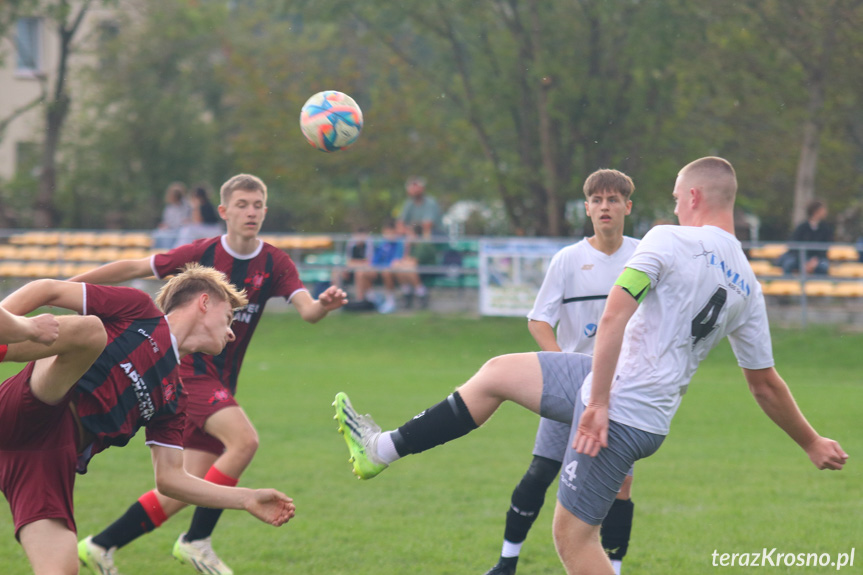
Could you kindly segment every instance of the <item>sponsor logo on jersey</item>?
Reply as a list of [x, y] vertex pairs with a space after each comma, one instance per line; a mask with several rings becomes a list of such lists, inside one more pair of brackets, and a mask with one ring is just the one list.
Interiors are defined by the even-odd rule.
[[255, 315], [260, 312], [260, 304], [254, 303], [249, 303], [244, 307], [236, 311], [233, 317], [233, 321], [247, 324], [251, 323]]
[[224, 389], [217, 389], [209, 399], [208, 402], [211, 405], [215, 405], [224, 401], [229, 400], [230, 396], [229, 392]]
[[168, 381], [168, 382], [163, 383], [162, 390], [163, 388], [163, 395], [166, 402], [171, 402], [175, 401], [176, 397], [176, 384], [172, 382]]
[[257, 272], [251, 277], [247, 277], [244, 282], [247, 288], [253, 290], [260, 290], [263, 285], [264, 281], [269, 278], [270, 274], [262, 272]]
[[585, 337], [590, 338], [595, 337], [597, 330], [597, 324], [591, 323], [585, 325], [583, 332]]
[[155, 413], [155, 409], [146, 384], [143, 378], [137, 372], [134, 368], [133, 364], [129, 362], [125, 362], [120, 364], [122, 368], [131, 382], [136, 395], [139, 408], [142, 418], [148, 421], [152, 418]]
[[748, 297], [751, 293], [751, 287], [744, 277], [738, 272], [734, 270], [723, 260], [718, 257], [715, 252], [706, 250], [703, 243], [701, 241], [702, 253], [693, 255], [693, 260], [703, 256], [706, 262], [709, 267], [717, 267], [723, 272], [728, 286], [741, 295]]
[[141, 328], [139, 328], [137, 332], [147, 338], [154, 352], [154, 353], [158, 354], [160, 352], [160, 348], [156, 342], [151, 336], [151, 335]]
[[584, 270], [592, 270], [594, 266], [594, 264], [593, 264], [587, 263], [589, 264], [584, 264], [581, 269]]

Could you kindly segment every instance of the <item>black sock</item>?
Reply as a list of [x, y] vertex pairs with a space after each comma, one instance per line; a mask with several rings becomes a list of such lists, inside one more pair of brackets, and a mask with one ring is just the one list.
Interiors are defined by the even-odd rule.
[[527, 471], [513, 492], [511, 500], [511, 504], [506, 516], [506, 523], [504, 536], [505, 540], [514, 543], [520, 543], [525, 540], [544, 503], [546, 492], [548, 488], [557, 476], [561, 463], [545, 457], [534, 456]]
[[187, 542], [199, 540], [210, 537], [224, 509], [217, 509], [197, 507], [194, 512], [192, 520], [189, 529], [184, 538]]
[[611, 560], [622, 560], [627, 551], [631, 532], [634, 509], [634, 505], [631, 499], [624, 500], [616, 499], [603, 522], [601, 528], [601, 538], [603, 547]]
[[419, 414], [392, 433], [392, 439], [397, 452], [401, 456], [419, 453], [467, 434], [478, 427], [474, 421], [457, 390], [444, 400]]
[[112, 524], [92, 539], [94, 543], [107, 549], [114, 547], [120, 548], [144, 534], [154, 530], [155, 526], [147, 514], [140, 502], [136, 501], [125, 513]]

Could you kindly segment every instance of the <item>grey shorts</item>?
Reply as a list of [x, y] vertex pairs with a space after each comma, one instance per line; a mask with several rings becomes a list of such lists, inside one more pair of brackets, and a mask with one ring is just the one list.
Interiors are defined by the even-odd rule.
[[610, 421], [608, 435], [608, 447], [601, 449], [599, 454], [594, 458], [576, 452], [571, 446], [574, 439], [578, 420], [584, 410], [580, 392], [584, 379], [590, 370], [592, 357], [577, 353], [541, 352], [538, 356], [543, 376], [543, 388], [540, 411], [543, 417], [570, 424], [570, 432], [566, 442], [558, 492], [558, 499], [563, 506], [581, 520], [592, 525], [600, 525], [607, 514], [626, 476], [631, 473], [634, 462], [655, 452], [664, 440], [664, 436], [650, 433]]
[[532, 454], [559, 462], [563, 462], [570, 431], [570, 424], [555, 421], [542, 417], [539, 424]]

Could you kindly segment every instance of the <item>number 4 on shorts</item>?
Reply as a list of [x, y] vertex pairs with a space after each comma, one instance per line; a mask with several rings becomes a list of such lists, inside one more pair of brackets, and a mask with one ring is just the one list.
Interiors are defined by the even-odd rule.
[[565, 466], [564, 472], [567, 476], [569, 482], [573, 482], [576, 476], [576, 470], [578, 465], [578, 461], [573, 461]]

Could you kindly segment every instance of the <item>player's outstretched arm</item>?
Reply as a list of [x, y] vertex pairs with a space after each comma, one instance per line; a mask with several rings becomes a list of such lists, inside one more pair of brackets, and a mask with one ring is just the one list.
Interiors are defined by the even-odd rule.
[[31, 312], [43, 306], [56, 306], [79, 313], [83, 313], [84, 295], [84, 290], [81, 284], [59, 280], [41, 279], [30, 282], [9, 295], [2, 301], [0, 305], [12, 314], [23, 315]]
[[837, 442], [819, 435], [805, 418], [796, 403], [787, 385], [775, 369], [771, 367], [757, 370], [743, 369], [744, 374], [751, 392], [764, 412], [799, 445], [803, 448], [815, 466], [819, 469], [842, 470], [848, 456]]
[[114, 285], [134, 279], [149, 277], [153, 275], [153, 271], [151, 267], [151, 261], [149, 257], [139, 259], [119, 260], [115, 262], [109, 263], [84, 273], [72, 277], [69, 281], [78, 282], [83, 282], [102, 285]]
[[313, 300], [308, 292], [302, 291], [298, 292], [291, 297], [291, 302], [304, 320], [310, 323], [315, 323], [326, 316], [328, 312], [339, 308], [348, 303], [347, 294], [342, 289], [335, 286], [330, 286], [323, 292], [319, 296], [317, 300]]
[[557, 352], [562, 351], [557, 341], [553, 326], [547, 322], [538, 320], [534, 320], [528, 319], [528, 329], [539, 347], [542, 351]]
[[151, 454], [155, 473], [157, 490], [164, 495], [193, 505], [211, 508], [234, 509], [245, 510], [262, 521], [275, 526], [283, 525], [294, 516], [295, 508], [292, 499], [274, 489], [254, 489], [220, 486], [188, 474], [183, 467], [182, 450], [151, 444]]
[[28, 341], [44, 344], [51, 344], [59, 336], [59, 325], [57, 320], [52, 314], [43, 314], [30, 318], [18, 316], [9, 312], [4, 308], [0, 307], [0, 344], [5, 344]]

